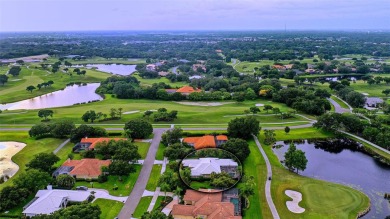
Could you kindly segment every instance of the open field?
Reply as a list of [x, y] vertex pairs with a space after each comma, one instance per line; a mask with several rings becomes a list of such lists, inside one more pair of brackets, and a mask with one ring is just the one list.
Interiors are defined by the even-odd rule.
[[138, 73], [134, 73], [136, 74], [131, 74], [139, 80], [141, 85], [150, 86], [155, 83], [159, 83], [162, 82], [169, 85], [173, 88], [179, 88], [183, 86], [188, 85], [188, 83], [184, 82], [177, 82], [173, 83], [168, 80], [168, 79], [164, 77], [151, 79], [144, 79], [139, 76]]
[[[272, 186], [271, 190], [273, 199], [279, 214], [289, 218], [356, 218], [357, 213], [367, 208], [369, 204], [369, 200], [367, 196], [360, 192], [349, 187], [324, 181], [301, 176], [291, 172], [284, 168], [270, 147], [265, 145], [263, 139], [263, 133], [261, 133], [260, 138], [263, 148], [271, 162], [273, 174], [272, 181]], [[281, 130], [276, 131], [276, 140], [306, 139], [311, 138], [323, 138], [333, 136], [329, 133], [320, 131], [313, 128], [291, 130], [293, 131], [287, 135]], [[285, 202], [292, 199], [283, 194], [286, 189], [302, 192], [303, 198], [299, 205], [307, 210], [301, 214], [295, 214], [289, 211], [286, 206]]]
[[155, 164], [152, 169], [149, 180], [148, 181], [146, 186], [146, 190], [153, 191], [155, 191], [157, 186], [158, 180], [160, 176], [162, 166], [160, 165]]
[[118, 215], [124, 204], [121, 202], [112, 200], [102, 199], [98, 198], [100, 199], [96, 199], [93, 203], [93, 205], [98, 205], [100, 208], [102, 212], [100, 216], [101, 219], [108, 219], [114, 218]]
[[[106, 189], [111, 195], [118, 196], [128, 196], [131, 192], [133, 188], [140, 173], [140, 171], [142, 167], [141, 165], [135, 165], [136, 172], [130, 174], [130, 176], [123, 177], [115, 176], [108, 176], [108, 181], [103, 183], [95, 182], [91, 183], [86, 181], [77, 181], [74, 187], [79, 186], [85, 186], [91, 188], [95, 188]], [[117, 190], [113, 190], [113, 187], [117, 184], [118, 188]]]
[[[172, 123], [179, 124], [219, 124], [224, 123], [226, 124], [237, 115], [243, 115], [243, 112], [253, 106], [257, 103], [270, 104], [275, 107], [278, 107], [282, 112], [286, 112], [292, 109], [283, 104], [271, 102], [267, 100], [246, 101], [241, 103], [235, 103], [218, 106], [190, 106], [168, 101], [153, 100], [141, 100], [117, 99], [107, 95], [105, 100], [88, 104], [79, 105], [57, 108], [53, 108], [54, 114], [51, 120], [54, 121], [64, 119], [72, 121], [78, 124], [83, 124], [84, 122], [80, 119], [84, 113], [89, 110], [94, 110], [97, 112], [108, 113], [111, 108], [123, 108], [123, 112], [132, 111], [140, 111], [140, 113], [128, 114], [122, 115], [122, 119], [103, 122], [101, 123], [95, 122], [95, 124], [122, 124], [126, 122], [130, 119], [142, 117], [144, 111], [151, 110], [155, 110], [164, 106], [168, 111], [173, 110], [178, 110], [178, 118]], [[41, 120], [37, 115], [38, 110], [30, 110], [26, 113], [16, 114], [2, 118], [2, 124], [33, 124], [37, 123]], [[282, 120], [276, 116], [263, 111], [257, 115], [259, 119], [262, 123], [292, 122], [303, 121], [306, 119], [299, 117]], [[170, 124], [173, 122], [162, 122], [159, 124]], [[5, 111], [2, 113], [8, 113], [12, 111]], [[307, 116], [310, 118], [315, 118], [312, 116]]]
[[[65, 88], [67, 83], [74, 82], [80, 82], [84, 83], [100, 82], [111, 75], [111, 74], [101, 72], [93, 70], [86, 69], [87, 72], [85, 76], [74, 74], [71, 76], [68, 74], [64, 73], [60, 70], [56, 73], [52, 73], [48, 70], [44, 70], [40, 67], [36, 69], [32, 66], [28, 69], [27, 67], [23, 66], [19, 76], [15, 77], [9, 76], [9, 82], [2, 86], [0, 86], [0, 103], [8, 103], [31, 98], [52, 92]], [[37, 84], [49, 81], [51, 79], [54, 83], [51, 87], [41, 88], [40, 90], [36, 89], [32, 92], [26, 91], [26, 87], [32, 85], [36, 87]], [[69, 68], [69, 72], [73, 72], [73, 68]]]

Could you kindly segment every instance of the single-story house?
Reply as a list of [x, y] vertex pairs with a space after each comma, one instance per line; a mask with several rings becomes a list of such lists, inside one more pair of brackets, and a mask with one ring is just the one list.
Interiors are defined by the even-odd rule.
[[185, 167], [189, 167], [191, 170], [191, 177], [210, 177], [211, 173], [217, 173], [226, 172], [234, 178], [239, 178], [238, 163], [231, 159], [222, 159], [218, 158], [208, 157], [209, 158], [189, 159], [183, 159], [181, 164]]
[[286, 70], [285, 66], [279, 65], [273, 65], [272, 68], [277, 69], [281, 71], [282, 71]]
[[54, 212], [66, 207], [69, 202], [82, 202], [88, 199], [91, 193], [87, 191], [73, 190], [65, 190], [50, 189], [46, 190], [40, 190], [36, 193], [35, 198], [26, 205], [23, 209], [23, 214], [28, 217], [32, 217], [41, 214], [51, 214]]
[[222, 192], [216, 193], [205, 193], [192, 190], [187, 190], [183, 198], [184, 205], [178, 204], [173, 205], [171, 215], [176, 219], [195, 219], [199, 218], [216, 219], [242, 219], [240, 212], [235, 210], [235, 204], [232, 202], [223, 202], [222, 200], [223, 196]]
[[184, 86], [178, 89], [165, 89], [167, 93], [181, 93], [183, 95], [188, 95], [194, 92], [200, 92], [203, 90], [196, 88], [194, 88], [190, 86]]
[[95, 138], [90, 138], [86, 137], [81, 139], [80, 143], [77, 143], [73, 148], [73, 152], [79, 152], [85, 150], [94, 150], [95, 146], [99, 143], [106, 142], [108, 142], [112, 140], [116, 141], [121, 140], [128, 140], [125, 138], [107, 138], [103, 137]]
[[102, 173], [101, 167], [105, 166], [109, 166], [112, 162], [109, 160], [103, 160], [88, 158], [84, 158], [86, 159], [78, 160], [72, 160], [68, 159], [53, 173], [53, 177], [57, 177], [58, 175], [65, 174], [71, 175], [77, 179], [97, 179]]
[[169, 73], [170, 72], [161, 71], [157, 73], [159, 74], [158, 75], [162, 77], [166, 77]]
[[382, 99], [378, 97], [367, 97], [366, 100], [366, 106], [369, 107], [374, 108], [378, 108], [380, 104], [382, 104], [384, 102], [383, 99]]
[[219, 135], [215, 136], [209, 135], [204, 135], [206, 136], [198, 137], [188, 137], [183, 139], [183, 143], [184, 142], [194, 147], [196, 150], [206, 148], [215, 148], [220, 146], [228, 141], [228, 137], [225, 135]]

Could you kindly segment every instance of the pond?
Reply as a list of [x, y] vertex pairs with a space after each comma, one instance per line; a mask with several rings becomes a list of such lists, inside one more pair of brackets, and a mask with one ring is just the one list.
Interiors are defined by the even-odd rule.
[[86, 85], [82, 86], [77, 85], [69, 86], [64, 89], [33, 98], [25, 100], [7, 104], [0, 105], [0, 110], [4, 110], [9, 109], [7, 110], [28, 109], [38, 109], [58, 107], [69, 106], [80, 103], [84, 103], [92, 101], [98, 101], [104, 99], [99, 95], [94, 92], [99, 87], [100, 83], [91, 83]]
[[8, 141], [10, 142], [0, 142], [0, 177], [5, 175], [9, 177], [11, 177], [19, 170], [19, 166], [12, 161], [11, 158], [26, 146], [26, 144], [18, 142]]
[[89, 64], [85, 65], [75, 65], [71, 67], [78, 67], [80, 68], [85, 67], [88, 69], [96, 68], [99, 72], [100, 71], [113, 74], [122, 75], [130, 75], [136, 71], [136, 65], [115, 64], [114, 64]]
[[[360, 151], [359, 146], [356, 142], [346, 140], [324, 141], [309, 142], [307, 140], [295, 144], [297, 148], [305, 152], [308, 161], [306, 170], [300, 173], [305, 176], [343, 184], [352, 187], [365, 193], [371, 199], [371, 211], [362, 218], [384, 218], [390, 215], [390, 205], [388, 201], [384, 199], [384, 193], [390, 193], [390, 167], [380, 163], [370, 156]], [[284, 160], [284, 155], [289, 146], [289, 142], [278, 142], [275, 144], [283, 147], [275, 147], [273, 150], [280, 160]]]

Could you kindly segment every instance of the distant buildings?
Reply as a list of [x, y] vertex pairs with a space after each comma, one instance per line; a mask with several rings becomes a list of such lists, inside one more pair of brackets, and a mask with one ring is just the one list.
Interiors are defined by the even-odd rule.
[[56, 190], [49, 189], [47, 190], [39, 190], [36, 194], [34, 199], [26, 205], [23, 209], [23, 214], [28, 217], [31, 217], [42, 214], [51, 214], [56, 211], [66, 207], [69, 202], [82, 202], [88, 199], [91, 193], [87, 191], [71, 190]]
[[382, 104], [384, 102], [383, 99], [382, 99], [378, 97], [367, 97], [366, 100], [366, 106], [372, 108], [378, 108], [380, 104]]
[[223, 172], [227, 173], [233, 178], [239, 178], [240, 175], [238, 169], [238, 163], [231, 159], [222, 159], [218, 158], [208, 157], [209, 158], [190, 159], [186, 159], [182, 160], [182, 165], [191, 169], [191, 177], [206, 177], [206, 178], [210, 177], [211, 173], [219, 173]]
[[104, 160], [85, 158], [87, 159], [77, 160], [71, 160], [69, 159], [62, 164], [53, 174], [54, 177], [57, 177], [58, 175], [65, 174], [70, 175], [77, 179], [97, 179], [101, 174], [102, 176], [102, 167], [107, 167], [111, 164], [111, 160]]
[[184, 204], [174, 204], [171, 214], [176, 219], [196, 219], [200, 218], [215, 219], [242, 219], [241, 214], [241, 205], [237, 189], [227, 191], [228, 193], [223, 192], [213, 193], [205, 193], [192, 190], [187, 190], [183, 198]]
[[192, 70], [196, 72], [197, 72], [199, 68], [203, 70], [205, 73], [206, 71], [207, 70], [205, 65], [203, 64], [193, 64], [192, 66]]

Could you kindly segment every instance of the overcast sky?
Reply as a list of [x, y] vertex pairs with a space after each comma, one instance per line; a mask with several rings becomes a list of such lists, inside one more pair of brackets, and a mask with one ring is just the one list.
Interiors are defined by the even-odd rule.
[[81, 30], [259, 30], [276, 29], [283, 30], [286, 23], [287, 29], [335, 30], [358, 29], [390, 29], [390, 0], [96, 0], [0, 0], [0, 31], [58, 31]]

